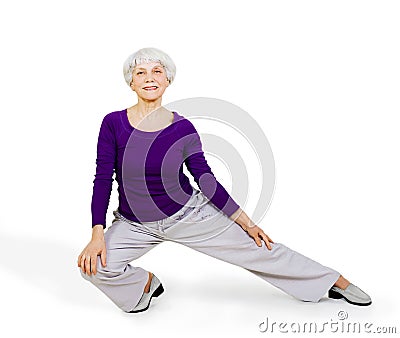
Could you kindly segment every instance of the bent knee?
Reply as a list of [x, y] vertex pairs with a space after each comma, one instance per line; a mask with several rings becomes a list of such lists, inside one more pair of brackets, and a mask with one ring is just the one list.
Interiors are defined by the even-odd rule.
[[88, 280], [94, 282], [99, 281], [103, 281], [111, 278], [115, 278], [122, 274], [123, 272], [124, 271], [119, 271], [108, 266], [103, 267], [102, 265], [96, 267], [96, 273], [92, 272], [90, 274], [83, 272], [80, 268], [80, 273], [82, 277], [86, 280]]
[[88, 273], [83, 272], [81, 268], [79, 268], [80, 273], [82, 278], [83, 278], [87, 280], [91, 277], [87, 274]]

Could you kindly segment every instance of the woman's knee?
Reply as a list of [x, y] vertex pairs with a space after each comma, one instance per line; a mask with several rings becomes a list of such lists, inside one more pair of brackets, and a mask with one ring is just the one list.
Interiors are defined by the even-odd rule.
[[91, 274], [84, 272], [80, 268], [80, 273], [83, 278], [92, 282], [106, 280], [110, 278], [116, 277], [122, 273], [124, 271], [122, 271], [112, 264], [107, 262], [106, 266], [103, 266], [101, 262], [100, 256], [98, 256], [96, 268], [96, 272], [95, 274], [92, 270]]

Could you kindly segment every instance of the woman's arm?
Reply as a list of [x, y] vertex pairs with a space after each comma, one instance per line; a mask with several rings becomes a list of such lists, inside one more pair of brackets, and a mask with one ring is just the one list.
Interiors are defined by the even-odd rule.
[[199, 188], [203, 193], [214, 205], [228, 216], [232, 215], [239, 207], [235, 200], [231, 197], [224, 187], [219, 183], [212, 171], [205, 158], [200, 137], [194, 125], [187, 119], [184, 128], [184, 134], [183, 136], [185, 140], [184, 151], [184, 162]]
[[97, 145], [96, 172], [94, 181], [91, 207], [92, 215], [92, 237], [90, 241], [78, 257], [78, 268], [79, 266], [84, 274], [97, 274], [97, 256], [100, 255], [102, 265], [106, 267], [106, 246], [104, 236], [104, 230], [106, 227], [106, 214], [112, 189], [113, 175], [115, 170], [116, 154], [116, 145], [115, 134], [110, 119], [111, 115], [109, 114], [104, 117], [100, 128]]
[[188, 120], [186, 132], [190, 135], [187, 139], [184, 152], [186, 165], [200, 189], [211, 202], [228, 216], [232, 220], [233, 220], [241, 226], [243, 230], [247, 232], [250, 237], [252, 237], [258, 246], [262, 245], [261, 239], [263, 239], [268, 249], [271, 250], [271, 245], [269, 244], [274, 242], [257, 226], [254, 223], [240, 207], [221, 184], [217, 180], [211, 170], [205, 158], [200, 137], [194, 125]]
[[91, 207], [92, 217], [92, 227], [99, 224], [103, 224], [103, 229], [106, 228], [106, 214], [108, 207], [112, 189], [113, 175], [115, 171], [116, 157], [116, 145], [115, 134], [112, 121], [112, 114], [107, 114], [103, 119], [99, 133], [97, 147], [96, 170], [93, 188]]
[[246, 228], [250, 228], [256, 226], [255, 224], [241, 208], [238, 209], [238, 210], [233, 213], [230, 217], [230, 219], [235, 221], [238, 224], [244, 229]]

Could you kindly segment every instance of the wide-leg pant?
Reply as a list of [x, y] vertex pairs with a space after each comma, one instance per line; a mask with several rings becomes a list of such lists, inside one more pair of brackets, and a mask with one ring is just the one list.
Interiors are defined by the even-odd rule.
[[103, 267], [100, 260], [100, 256], [97, 257], [97, 274], [87, 275], [80, 270], [82, 277], [91, 282], [113, 301], [122, 310], [128, 312], [133, 309], [140, 299], [148, 279], [148, 272], [142, 268], [129, 264], [163, 241], [174, 241], [211, 256], [241, 267], [249, 271], [295, 298], [305, 301], [318, 302], [335, 282], [339, 278], [340, 273], [313, 260], [304, 256], [280, 243], [271, 244], [272, 250], [267, 249], [264, 242], [262, 246], [258, 247], [252, 238], [236, 223], [220, 210], [199, 190], [194, 188], [192, 197], [177, 213], [159, 221], [149, 222], [133, 222], [120, 215], [118, 210], [114, 211], [115, 218], [104, 233], [107, 253], [107, 265]]

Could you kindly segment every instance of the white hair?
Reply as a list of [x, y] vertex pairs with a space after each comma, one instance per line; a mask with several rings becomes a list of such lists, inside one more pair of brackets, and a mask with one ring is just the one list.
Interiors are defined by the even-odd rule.
[[175, 77], [176, 71], [176, 67], [172, 59], [164, 52], [156, 48], [149, 47], [147, 48], [143, 48], [137, 51], [129, 56], [124, 63], [123, 67], [123, 71], [126, 83], [130, 86], [132, 79], [132, 73], [135, 66], [141, 64], [141, 63], [158, 62], [163, 66], [166, 72], [167, 78], [170, 84], [172, 83]]

